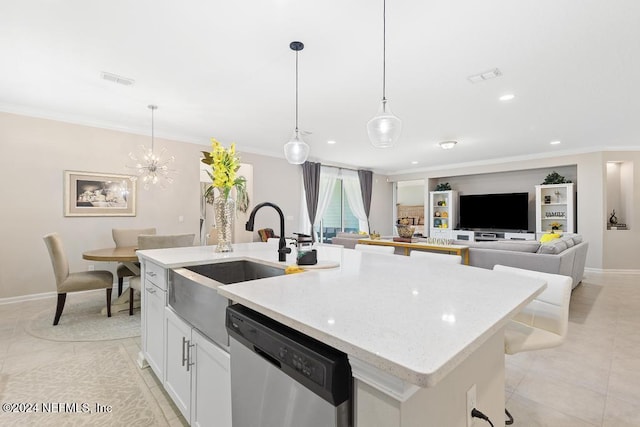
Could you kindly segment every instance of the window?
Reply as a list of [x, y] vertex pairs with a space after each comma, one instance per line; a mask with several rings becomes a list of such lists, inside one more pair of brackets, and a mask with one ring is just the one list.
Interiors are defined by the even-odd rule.
[[319, 236], [319, 241], [326, 243], [330, 243], [330, 238], [335, 237], [338, 232], [359, 232], [359, 221], [352, 211], [347, 200], [343, 183], [343, 179], [340, 177], [335, 181], [329, 201], [324, 214], [319, 223], [317, 223], [314, 229]]

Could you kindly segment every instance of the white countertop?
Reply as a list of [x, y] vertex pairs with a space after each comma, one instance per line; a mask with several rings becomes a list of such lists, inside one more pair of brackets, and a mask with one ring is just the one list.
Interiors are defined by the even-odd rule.
[[[405, 256], [368, 253], [331, 247], [319, 247], [318, 260], [340, 260], [340, 268], [306, 271], [302, 273], [221, 286], [217, 289], [219, 293], [323, 342], [402, 380], [421, 387], [433, 387], [470, 354], [504, 326], [510, 317], [544, 288], [545, 281], [516, 276], [468, 266], [431, 264]], [[233, 253], [217, 254], [211, 246], [139, 251], [139, 256], [169, 268], [236, 259], [254, 259], [278, 265], [276, 247], [265, 243], [235, 244]], [[295, 264], [295, 258], [291, 254], [286, 265]]]

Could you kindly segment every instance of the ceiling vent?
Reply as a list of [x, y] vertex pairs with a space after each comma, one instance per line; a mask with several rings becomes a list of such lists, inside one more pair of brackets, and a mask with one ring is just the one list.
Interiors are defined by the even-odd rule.
[[135, 80], [125, 77], [117, 75], [112, 73], [106, 72], [102, 71], [104, 72], [101, 72], [101, 77], [105, 80], [126, 86], [130, 86], [134, 84]]
[[497, 68], [495, 68], [475, 75], [469, 76], [468, 79], [471, 83], [477, 83], [488, 80], [498, 77], [502, 75], [502, 72]]

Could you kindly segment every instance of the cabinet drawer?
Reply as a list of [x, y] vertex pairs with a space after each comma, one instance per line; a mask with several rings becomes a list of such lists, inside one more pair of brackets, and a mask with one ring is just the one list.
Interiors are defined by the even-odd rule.
[[147, 261], [145, 264], [145, 279], [151, 282], [163, 290], [167, 290], [166, 281], [166, 270], [158, 265]]

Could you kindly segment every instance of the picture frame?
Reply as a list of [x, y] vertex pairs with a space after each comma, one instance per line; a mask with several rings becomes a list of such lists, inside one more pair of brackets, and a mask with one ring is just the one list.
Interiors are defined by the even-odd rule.
[[136, 183], [131, 180], [132, 175], [75, 171], [64, 171], [64, 216], [68, 217], [89, 216], [136, 216]]

